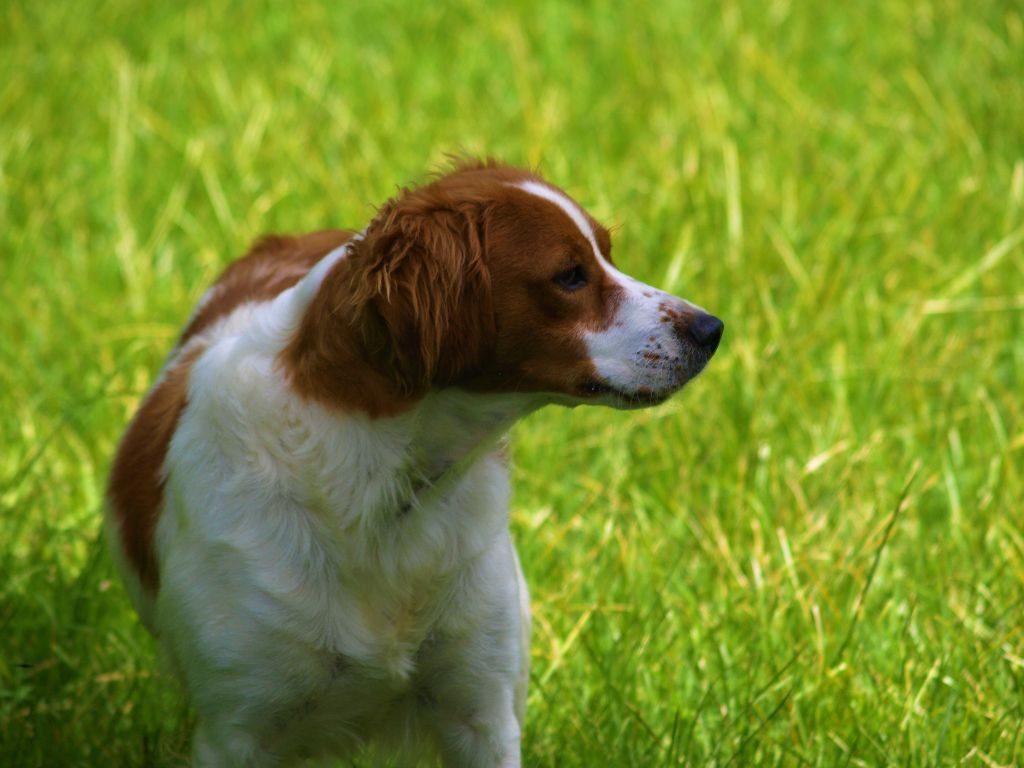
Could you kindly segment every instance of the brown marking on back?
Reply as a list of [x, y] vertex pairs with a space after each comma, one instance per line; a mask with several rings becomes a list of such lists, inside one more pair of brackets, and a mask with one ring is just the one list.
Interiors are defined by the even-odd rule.
[[243, 303], [268, 301], [296, 283], [326, 254], [348, 241], [353, 235], [351, 231], [335, 230], [323, 230], [300, 236], [269, 235], [260, 239], [245, 256], [232, 263], [221, 275], [207, 293], [209, 297], [190, 321], [179, 340], [179, 346], [207, 328], [218, 319], [225, 316]]
[[[207, 346], [201, 336], [220, 319], [228, 315], [243, 303], [268, 301], [296, 283], [322, 257], [351, 238], [352, 232], [328, 230], [297, 237], [269, 236], [260, 240], [247, 255], [231, 264], [223, 273], [179, 339], [177, 356], [169, 362], [162, 380], [146, 396], [120, 443], [108, 483], [108, 498], [117, 520], [122, 550], [127, 561], [135, 570], [143, 587], [154, 593], [160, 585], [153, 538], [162, 509], [164, 485], [163, 470], [170, 441], [186, 406], [190, 371]], [[194, 339], [193, 344], [185, 349], [185, 344]]]
[[206, 348], [200, 343], [183, 352], [168, 369], [159, 384], [150, 391], [129, 426], [119, 446], [108, 483], [108, 500], [117, 519], [122, 551], [127, 561], [135, 570], [143, 587], [153, 593], [158, 588], [159, 578], [153, 545], [153, 537], [162, 507], [164, 482], [162, 471], [170, 441], [186, 403], [189, 375], [193, 364]]

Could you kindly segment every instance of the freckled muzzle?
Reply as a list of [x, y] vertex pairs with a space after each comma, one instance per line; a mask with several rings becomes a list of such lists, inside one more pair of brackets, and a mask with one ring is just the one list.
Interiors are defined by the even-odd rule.
[[677, 386], [681, 386], [701, 372], [718, 348], [724, 331], [724, 323], [717, 317], [697, 307], [684, 303], [685, 309], [662, 307], [663, 319], [667, 319], [671, 324], [673, 334], [682, 351], [678, 364], [681, 379]]
[[[621, 323], [622, 330], [594, 341], [591, 346], [599, 379], [585, 381], [580, 392], [580, 397], [616, 407], [629, 409], [646, 407], [664, 402], [702, 371], [718, 348], [724, 331], [724, 324], [719, 318], [683, 300], [662, 293], [656, 303], [634, 304]], [[645, 293], [644, 298], [656, 298]]]

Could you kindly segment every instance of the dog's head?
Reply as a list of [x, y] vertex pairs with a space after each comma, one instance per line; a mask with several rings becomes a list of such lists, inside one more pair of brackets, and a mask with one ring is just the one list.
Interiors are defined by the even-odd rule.
[[717, 349], [723, 328], [722, 322], [696, 306], [630, 278], [614, 267], [609, 233], [567, 195], [529, 172], [486, 163], [463, 166], [425, 187], [404, 191], [384, 206], [347, 256], [339, 300], [376, 371], [411, 398], [433, 387], [456, 386], [479, 392], [531, 392], [546, 400], [568, 404], [597, 403], [626, 409], [661, 403], [701, 371]]

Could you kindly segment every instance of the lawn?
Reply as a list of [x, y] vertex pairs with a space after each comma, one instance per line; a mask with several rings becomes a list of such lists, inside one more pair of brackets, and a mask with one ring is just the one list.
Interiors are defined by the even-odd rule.
[[98, 536], [105, 478], [118, 437], [196, 299], [221, 268], [262, 232], [362, 225], [398, 185], [423, 180], [452, 153], [488, 154], [539, 168], [615, 229], [615, 258], [627, 272], [707, 306], [726, 321], [726, 338], [705, 374], [667, 407], [635, 413], [547, 408], [515, 428], [512, 525], [533, 594], [535, 633], [524, 764], [532, 766], [1016, 765], [1024, 760], [1024, 8], [1016, 2], [760, 2], [404, 3], [82, 3], [5, 1], [0, 12], [0, 766], [175, 766], [186, 762], [192, 715], [132, 612]]

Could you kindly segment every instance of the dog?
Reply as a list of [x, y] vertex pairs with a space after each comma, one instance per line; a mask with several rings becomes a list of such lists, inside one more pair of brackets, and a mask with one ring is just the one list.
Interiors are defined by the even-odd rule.
[[183, 681], [198, 714], [192, 757], [197, 766], [280, 766], [314, 756], [350, 756], [371, 742], [406, 764], [431, 754], [450, 766], [518, 766], [526, 696], [530, 616], [527, 590], [508, 530], [509, 480], [502, 440], [512, 423], [543, 406], [593, 404], [628, 410], [662, 403], [701, 371], [719, 346], [724, 323], [699, 307], [630, 278], [614, 267], [609, 233], [565, 193], [531, 172], [489, 161], [466, 161], [421, 187], [400, 190], [360, 233], [332, 229], [301, 236], [268, 236], [230, 266], [201, 299], [161, 373], [125, 432], [110, 475], [106, 521], [109, 542], [135, 608]]

